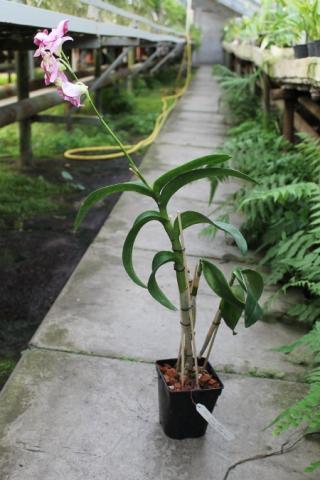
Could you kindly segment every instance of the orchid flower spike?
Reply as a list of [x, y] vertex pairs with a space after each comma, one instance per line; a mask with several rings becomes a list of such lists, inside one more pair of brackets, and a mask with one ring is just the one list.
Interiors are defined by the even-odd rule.
[[42, 56], [41, 68], [43, 69], [44, 73], [45, 84], [48, 85], [54, 83], [57, 88], [58, 94], [73, 105], [77, 107], [81, 107], [81, 96], [87, 93], [88, 87], [81, 82], [74, 83], [70, 82], [64, 72], [66, 69], [66, 64], [65, 59], [61, 58], [62, 50], [62, 46], [66, 40], [73, 40], [72, 37], [64, 35], [68, 32], [69, 24], [69, 20], [63, 20], [49, 33], [46, 29], [36, 34], [34, 38], [34, 44], [38, 47], [34, 55], [36, 57]]

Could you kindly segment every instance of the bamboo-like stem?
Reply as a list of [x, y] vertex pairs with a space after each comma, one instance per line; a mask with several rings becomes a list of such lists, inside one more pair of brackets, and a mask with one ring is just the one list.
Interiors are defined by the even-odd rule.
[[[174, 230], [173, 225], [167, 212], [166, 208], [159, 206], [159, 209], [162, 216], [166, 220], [163, 225], [166, 232], [171, 242], [173, 252], [175, 252], [175, 268], [180, 300], [180, 306], [181, 342], [180, 341], [181, 348], [181, 355], [178, 356], [177, 371], [181, 364], [181, 369], [184, 373], [184, 366], [186, 366], [188, 371], [191, 371], [193, 367], [193, 354], [190, 330], [189, 303], [189, 286], [186, 277], [186, 270], [183, 258], [183, 251], [178, 234]], [[182, 363], [182, 352], [184, 356], [184, 360]]]
[[216, 313], [210, 326], [207, 334], [202, 347], [199, 353], [199, 356], [202, 357], [206, 349], [210, 342], [212, 337], [215, 333], [221, 322], [221, 313], [219, 309]]
[[[178, 220], [180, 236], [180, 243], [181, 243], [183, 259], [185, 276], [186, 276], [186, 281], [188, 288], [188, 311], [191, 330], [191, 334], [192, 348], [194, 362], [196, 385], [199, 390], [199, 379], [198, 360], [196, 348], [195, 335], [194, 328], [193, 311], [192, 307], [191, 298], [190, 285], [188, 277], [188, 269], [183, 232], [181, 217], [181, 213], [178, 213]], [[190, 333], [190, 328], [188, 328], [188, 333], [185, 330], [185, 336]]]
[[182, 346], [182, 331], [181, 329], [181, 334], [179, 348], [177, 360], [176, 367], [177, 372], [179, 372], [181, 365]]
[[210, 344], [208, 350], [203, 366], [204, 369], [206, 369], [209, 358], [211, 353], [216, 336], [219, 328], [219, 326], [221, 322], [221, 317], [220, 315], [220, 320], [219, 324], [217, 324], [214, 332], [211, 338]]
[[185, 376], [184, 374], [185, 370], [185, 334], [183, 330], [182, 329], [181, 344], [181, 363], [180, 380], [182, 388], [184, 386]]
[[199, 261], [196, 265], [192, 282], [190, 289], [191, 300], [192, 306], [194, 329], [196, 324], [197, 308], [197, 301], [196, 303], [200, 279], [202, 273], [202, 269], [201, 264]]
[[[220, 308], [219, 308], [214, 317], [207, 334], [203, 345], [199, 353], [200, 358], [204, 353], [209, 343], [210, 343], [209, 351], [210, 350], [211, 351], [213, 344], [214, 341], [216, 337], [217, 331], [221, 323], [222, 314], [221, 313]], [[234, 282], [236, 276], [232, 275], [229, 285], [232, 286]]]

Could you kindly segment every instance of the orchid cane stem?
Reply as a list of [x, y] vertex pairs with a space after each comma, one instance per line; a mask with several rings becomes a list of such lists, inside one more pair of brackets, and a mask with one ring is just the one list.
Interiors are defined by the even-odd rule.
[[195, 268], [194, 275], [192, 281], [190, 290], [191, 294], [191, 299], [193, 316], [193, 320], [194, 324], [193, 326], [195, 329], [197, 310], [197, 301], [196, 303], [200, 279], [202, 272], [201, 262], [198, 262]]
[[[216, 337], [218, 329], [221, 323], [222, 314], [220, 310], [220, 305], [219, 308], [214, 317], [207, 334], [203, 345], [199, 353], [200, 357], [203, 355], [209, 343], [209, 349], [206, 357], [205, 364], [206, 365], [212, 349], [214, 341]], [[236, 276], [232, 275], [229, 285], [232, 286], [234, 282]]]
[[202, 347], [199, 353], [199, 356], [202, 357], [211, 341], [212, 337], [215, 333], [221, 321], [221, 313], [219, 309], [216, 313], [210, 326], [204, 342]]
[[208, 349], [207, 353], [203, 366], [204, 369], [206, 369], [209, 358], [212, 350], [213, 346], [221, 321], [221, 313], [219, 316], [219, 323], [216, 324], [216, 327], [211, 338], [210, 344]]
[[185, 336], [184, 332], [182, 332], [181, 345], [181, 366], [180, 379], [181, 385], [183, 388], [185, 377], [184, 379], [185, 365]]
[[186, 283], [188, 287], [188, 311], [191, 330], [192, 346], [193, 356], [194, 360], [195, 374], [196, 385], [199, 390], [199, 377], [198, 360], [196, 348], [195, 336], [194, 327], [193, 310], [191, 301], [191, 297], [190, 286], [188, 276], [188, 269], [186, 255], [185, 250], [185, 246], [183, 232], [181, 215], [179, 211], [177, 216], [178, 220], [180, 237], [180, 241], [182, 249], [183, 260], [185, 276], [186, 276]]

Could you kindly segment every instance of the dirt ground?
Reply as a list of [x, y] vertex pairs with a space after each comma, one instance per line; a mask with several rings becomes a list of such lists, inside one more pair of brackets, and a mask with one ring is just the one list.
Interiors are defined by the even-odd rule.
[[[74, 190], [66, 194], [63, 200], [64, 207], [57, 213], [31, 219], [25, 222], [23, 231], [12, 230], [1, 232], [0, 247], [0, 356], [7, 356], [18, 361], [21, 351], [27, 347], [28, 342], [75, 268], [117, 201], [119, 195], [111, 196], [101, 205], [90, 212], [78, 233], [73, 233], [73, 224], [78, 207], [82, 199], [91, 191], [100, 186], [124, 181], [130, 177], [126, 160], [122, 158], [106, 161], [69, 161], [49, 158], [37, 163], [29, 175], [41, 175], [47, 180], [54, 182], [61, 181], [61, 171], [68, 171], [74, 178], [74, 182], [81, 184], [85, 189], [81, 191]], [[0, 379], [0, 387], [5, 382], [7, 375], [3, 375]], [[135, 159], [138, 164], [140, 159], [136, 157]]]

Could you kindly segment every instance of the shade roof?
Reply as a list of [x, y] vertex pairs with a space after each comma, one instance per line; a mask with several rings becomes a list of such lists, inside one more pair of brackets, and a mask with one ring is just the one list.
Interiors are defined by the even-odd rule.
[[46, 28], [50, 29], [54, 27], [62, 20], [66, 18], [70, 19], [70, 33], [75, 39], [101, 37], [125, 37], [142, 40], [154, 43], [164, 42], [177, 43], [182, 43], [186, 40], [181, 36], [175, 35], [168, 33], [155, 33], [131, 26], [124, 26], [109, 22], [101, 22], [66, 14], [60, 13], [6, 0], [0, 0], [0, 38], [1, 46], [4, 50], [14, 48], [18, 42], [28, 48], [32, 48], [32, 40], [36, 30]]

